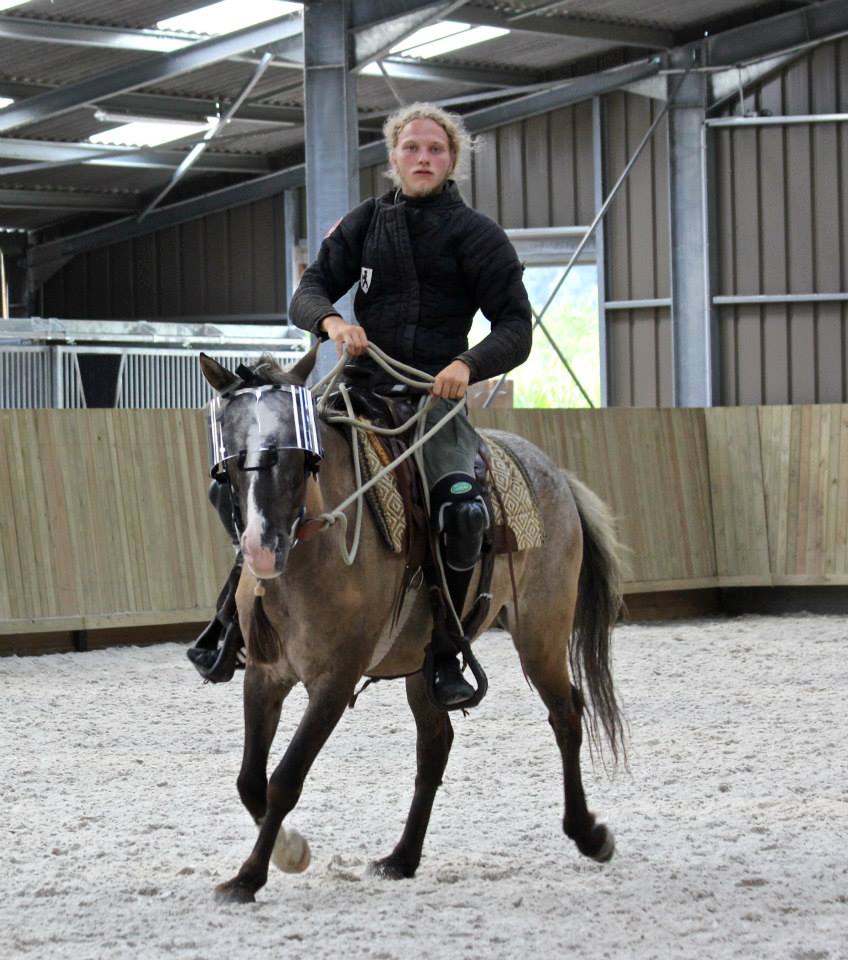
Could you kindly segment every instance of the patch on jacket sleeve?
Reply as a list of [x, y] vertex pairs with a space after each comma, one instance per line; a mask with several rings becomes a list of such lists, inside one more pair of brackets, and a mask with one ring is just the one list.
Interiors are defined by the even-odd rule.
[[360, 287], [363, 293], [368, 293], [371, 284], [371, 280], [373, 272], [373, 268], [362, 267], [360, 277]]

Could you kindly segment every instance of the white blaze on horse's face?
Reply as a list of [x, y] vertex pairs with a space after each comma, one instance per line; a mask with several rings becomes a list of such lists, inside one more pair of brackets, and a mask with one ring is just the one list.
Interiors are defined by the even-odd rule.
[[268, 527], [268, 522], [257, 501], [256, 489], [261, 477], [257, 472], [250, 477], [247, 493], [247, 510], [245, 520], [245, 529], [241, 539], [241, 547], [244, 559], [253, 575], [259, 579], [269, 579], [279, 576], [282, 571], [282, 565], [278, 566], [279, 534], [274, 537], [274, 543], [272, 547], [263, 546], [263, 538]]

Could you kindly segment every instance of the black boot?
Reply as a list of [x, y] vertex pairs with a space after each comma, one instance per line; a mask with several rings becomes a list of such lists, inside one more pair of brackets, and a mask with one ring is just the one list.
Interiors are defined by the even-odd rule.
[[[448, 626], [449, 618], [446, 610], [442, 615], [435, 619], [431, 642], [434, 672], [432, 690], [437, 704], [448, 710], [468, 701], [476, 694], [475, 688], [464, 678], [459, 660], [459, 647]], [[457, 571], [445, 566], [445, 576], [447, 585], [454, 608], [461, 615], [468, 587], [473, 571]]]
[[218, 598], [216, 614], [187, 651], [188, 658], [206, 681], [216, 683], [231, 681], [236, 669], [244, 667], [244, 642], [237, 617], [236, 592], [242, 569], [242, 559], [239, 555]]

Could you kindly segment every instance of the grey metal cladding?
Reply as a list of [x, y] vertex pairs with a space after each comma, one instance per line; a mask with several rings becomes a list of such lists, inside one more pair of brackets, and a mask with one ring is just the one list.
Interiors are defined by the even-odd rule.
[[[718, 296], [832, 294], [848, 291], [848, 123], [714, 130], [720, 251]], [[719, 306], [719, 342], [722, 361], [722, 405], [824, 402], [847, 402], [846, 349], [848, 342], [848, 305], [842, 300], [810, 302], [777, 302]], [[848, 112], [848, 41], [843, 40], [812, 51], [745, 100], [746, 111], [770, 111], [773, 115]]]
[[[608, 211], [605, 224], [608, 297], [611, 302], [669, 298], [669, 240], [667, 120], [663, 119]], [[642, 406], [670, 405], [672, 401], [671, 325], [669, 308], [652, 308], [608, 311], [610, 404]], [[606, 185], [616, 180], [661, 106], [657, 101], [619, 91], [605, 98]]]

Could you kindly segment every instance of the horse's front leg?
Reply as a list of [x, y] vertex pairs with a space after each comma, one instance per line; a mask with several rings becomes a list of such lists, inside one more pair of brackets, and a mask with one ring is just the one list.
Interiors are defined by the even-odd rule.
[[354, 689], [356, 677], [326, 678], [309, 691], [309, 704], [293, 737], [281, 761], [271, 776], [266, 793], [266, 809], [257, 840], [251, 853], [233, 879], [216, 887], [216, 899], [235, 902], [253, 902], [257, 891], [266, 883], [270, 859], [284, 818], [295, 806], [300, 796], [305, 778], [318, 754], [346, 709]]
[[446, 767], [453, 740], [453, 732], [448, 713], [434, 707], [426, 697], [424, 675], [420, 672], [406, 678], [407, 698], [413, 713], [417, 730], [417, 771], [413, 798], [403, 833], [397, 845], [389, 856], [371, 864], [371, 872], [378, 876], [394, 879], [412, 878], [418, 867], [435, 797]]
[[244, 687], [244, 713], [245, 731], [242, 763], [237, 782], [238, 791], [242, 802], [257, 824], [265, 817], [267, 804], [267, 763], [270, 750], [279, 722], [283, 702], [292, 688], [291, 684], [281, 686], [279, 680], [272, 678], [266, 670], [249, 664], [245, 674]]

